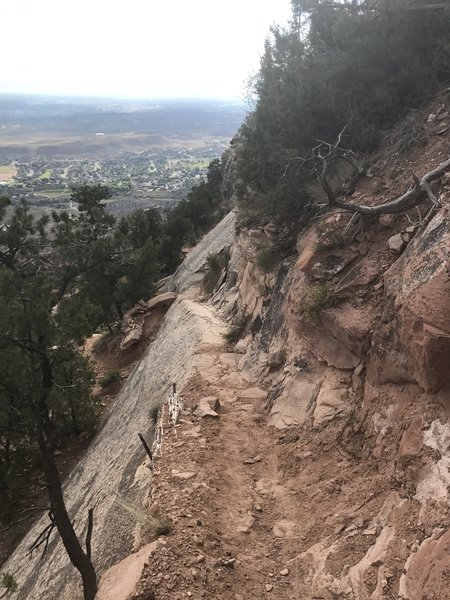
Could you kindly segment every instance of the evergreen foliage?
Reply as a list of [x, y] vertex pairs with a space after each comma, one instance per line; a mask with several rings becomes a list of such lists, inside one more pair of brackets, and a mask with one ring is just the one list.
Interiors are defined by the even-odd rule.
[[[33, 465], [39, 464], [45, 476], [53, 519], [71, 559], [82, 575], [85, 598], [93, 599], [96, 591], [96, 578], [89, 552], [82, 549], [64, 505], [60, 478], [54, 457], [55, 450], [70, 436], [94, 432], [99, 407], [91, 392], [95, 379], [92, 367], [80, 350], [81, 343], [97, 328], [105, 326], [112, 332], [126, 309], [141, 298], [149, 298], [154, 290], [154, 283], [163, 275], [168, 274], [180, 263], [182, 246], [205, 232], [219, 216], [221, 171], [219, 161], [212, 161], [207, 180], [192, 190], [187, 199], [164, 221], [156, 209], [135, 212], [117, 221], [107, 210], [106, 200], [110, 197], [109, 188], [99, 185], [81, 186], [73, 190], [72, 198], [78, 205], [78, 213], [59, 212], [35, 221], [25, 200], [19, 202], [8, 222], [4, 221], [9, 200], [0, 196], [0, 479], [2, 518], [13, 520], [15, 500], [29, 485], [28, 476]], [[109, 372], [100, 383], [106, 385], [121, 378], [120, 373]]]
[[111, 196], [107, 187], [99, 185], [81, 186], [73, 190], [72, 198], [79, 206], [75, 215], [63, 211], [35, 222], [25, 201], [19, 201], [9, 221], [2, 224], [9, 199], [0, 197], [0, 481], [5, 494], [2, 511], [7, 514], [19, 489], [26, 485], [26, 475], [38, 450], [35, 440], [35, 414], [40, 398], [44, 398], [53, 451], [66, 437], [94, 430], [98, 407], [90, 392], [94, 379], [92, 367], [79, 351], [79, 346], [97, 327], [107, 327], [111, 332], [128, 308], [141, 298], [150, 298], [154, 291], [154, 283], [163, 275], [169, 274], [181, 261], [183, 245], [193, 241], [210, 227], [220, 215], [220, 161], [211, 161], [207, 179], [191, 191], [188, 197], [164, 221], [157, 209], [139, 210], [117, 221], [107, 210], [105, 201]]
[[334, 140], [346, 125], [344, 145], [360, 152], [368, 152], [375, 149], [386, 129], [392, 126], [410, 109], [419, 105], [448, 80], [450, 73], [450, 9], [443, 3], [437, 8], [427, 8], [421, 0], [292, 0], [293, 18], [289, 29], [273, 28], [267, 41], [258, 76], [254, 80], [252, 91], [256, 99], [255, 108], [242, 127], [238, 155], [239, 176], [242, 181], [241, 198], [242, 208], [248, 213], [256, 209], [259, 218], [270, 217], [285, 223], [296, 221], [298, 226], [311, 216], [313, 196], [311, 176], [288, 162], [294, 157], [307, 156], [319, 140]]

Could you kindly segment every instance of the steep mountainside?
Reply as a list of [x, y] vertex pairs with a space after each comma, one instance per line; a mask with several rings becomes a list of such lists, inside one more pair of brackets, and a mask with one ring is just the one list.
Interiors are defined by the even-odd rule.
[[[191, 253], [165, 288], [180, 294], [166, 316], [160, 332], [111, 409], [110, 418], [66, 486], [68, 504], [81, 530], [88, 505], [95, 504], [94, 561], [100, 573], [132, 551], [136, 551], [103, 574], [98, 600], [180, 600], [184, 598], [314, 600], [449, 600], [450, 556], [450, 421], [450, 307], [450, 179], [445, 175], [433, 185], [441, 206], [427, 215], [428, 203], [406, 215], [386, 216], [347, 227], [351, 214], [334, 211], [315, 219], [298, 237], [296, 254], [266, 273], [261, 267], [261, 250], [282, 238], [283, 232], [272, 225], [235, 231], [235, 215], [231, 212]], [[449, 157], [446, 98], [416, 117], [427, 132], [428, 145], [394, 155], [387, 146], [354, 192], [353, 200], [375, 205], [408, 188], [413, 170], [419, 177]], [[16, 576], [20, 588], [13, 598], [78, 598], [82, 596], [60, 545], [53, 541], [44, 561], [26, 556], [27, 547], [45, 525], [40, 521], [4, 567]], [[154, 425], [148, 410], [163, 403], [175, 381], [184, 406], [176, 428], [169, 424], [166, 408], [162, 449], [150, 466], [136, 434], [150, 435]], [[207, 299], [200, 285], [210, 252], [228, 258], [212, 298]], [[166, 523], [164, 534], [155, 541], [154, 519]], [[222, 336], [227, 330], [235, 337], [233, 344]]]
[[[449, 515], [450, 374], [449, 270], [450, 266], [449, 185], [446, 175], [434, 187], [442, 206], [425, 220], [426, 204], [406, 216], [385, 216], [343, 234], [351, 215], [334, 211], [316, 220], [298, 239], [298, 257], [285, 260], [269, 275], [257, 267], [259, 251], [283, 235], [271, 225], [258, 230], [240, 230], [230, 248], [225, 280], [210, 302], [208, 311], [217, 311], [232, 329], [247, 327], [235, 347], [208, 348], [195, 358], [196, 371], [182, 391], [185, 408], [176, 435], [168, 431], [165, 451], [158, 460], [149, 503], [149, 511], [165, 510], [174, 522], [168, 538], [144, 547], [146, 565], [133, 596], [134, 580], [123, 594], [114, 594], [114, 577], [124, 577], [119, 564], [104, 580], [99, 598], [187, 598], [259, 599], [268, 596], [285, 599], [424, 600], [450, 598], [448, 583], [450, 530]], [[430, 139], [428, 145], [393, 157], [388, 146], [355, 192], [353, 200], [375, 205], [407, 189], [411, 170], [420, 176], [448, 157], [445, 108], [437, 104], [418, 116]], [[201, 416], [205, 396], [219, 399], [218, 416]], [[429, 114], [444, 114], [437, 124]]]

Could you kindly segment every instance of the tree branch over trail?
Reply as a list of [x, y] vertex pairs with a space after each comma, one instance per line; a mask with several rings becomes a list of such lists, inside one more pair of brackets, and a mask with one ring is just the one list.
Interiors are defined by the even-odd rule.
[[[400, 214], [415, 207], [426, 198], [431, 202], [433, 209], [441, 206], [431, 187], [431, 183], [439, 178], [450, 169], [450, 157], [434, 169], [428, 172], [419, 180], [413, 172], [413, 182], [405, 193], [393, 199], [376, 206], [360, 205], [348, 202], [345, 198], [353, 191], [349, 188], [340, 195], [333, 189], [329, 181], [331, 169], [344, 162], [352, 164], [357, 177], [363, 174], [353, 158], [354, 152], [340, 147], [342, 137], [345, 127], [340, 133], [334, 144], [319, 140], [319, 145], [313, 148], [308, 158], [297, 157], [292, 161], [299, 161], [299, 168], [307, 164], [311, 165], [323, 190], [328, 198], [328, 206], [367, 216], [377, 216], [383, 214]], [[285, 171], [289, 168], [289, 163]]]

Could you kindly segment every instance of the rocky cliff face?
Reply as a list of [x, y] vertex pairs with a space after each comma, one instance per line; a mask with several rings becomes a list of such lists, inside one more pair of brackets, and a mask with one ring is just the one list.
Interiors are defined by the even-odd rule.
[[[450, 407], [449, 288], [450, 233], [447, 206], [442, 207], [425, 227], [408, 229], [410, 240], [401, 256], [389, 249], [388, 239], [409, 227], [400, 220], [386, 224], [373, 224], [350, 243], [328, 243], [347, 222], [341, 214], [327, 217], [299, 238], [297, 260], [284, 262], [272, 276], [263, 275], [255, 265], [255, 255], [265, 232], [242, 232], [232, 248], [228, 276], [237, 285], [219, 292], [213, 300], [227, 315], [241, 311], [251, 316], [248, 334], [235, 348], [243, 353], [238, 365], [245, 380], [267, 388], [268, 425], [277, 428], [290, 451], [283, 456], [289, 484], [300, 493], [299, 501], [309, 518], [303, 520], [296, 553], [289, 558], [303, 586], [277, 596], [285, 598], [343, 598], [379, 600], [396, 597], [406, 600], [450, 598], [447, 579], [450, 563], [448, 555], [450, 436], [448, 413]], [[302, 311], [311, 289], [323, 289], [332, 281], [333, 293], [314, 321]], [[314, 295], [308, 302], [321, 302]]]
[[[272, 597], [284, 600], [392, 600], [444, 600], [449, 597], [450, 547], [450, 266], [449, 183], [444, 177], [435, 187], [443, 205], [428, 221], [419, 223], [417, 214], [384, 218], [343, 234], [350, 216], [338, 212], [325, 215], [299, 236], [296, 253], [265, 274], [258, 265], [258, 253], [281, 235], [273, 226], [235, 232], [235, 215], [231, 212], [190, 254], [164, 288], [180, 295], [167, 314], [161, 330], [118, 398], [109, 419], [87, 455], [66, 484], [66, 496], [82, 531], [83, 516], [94, 503], [96, 519], [93, 553], [99, 573], [134, 550], [139, 550], [104, 575], [98, 600], [211, 598], [239, 600]], [[26, 558], [26, 549], [45, 524], [39, 523], [4, 567], [15, 574], [20, 586], [16, 598], [80, 598], [79, 586], [59, 543], [53, 541], [45, 561]], [[397, 161], [395, 172], [382, 157], [356, 191], [354, 199], [373, 204], [404, 190], [410, 184], [404, 173], [413, 168], [419, 175], [449, 149], [439, 132], [426, 149], [414, 150]], [[162, 455], [155, 460], [153, 478], [136, 433], [152, 434], [149, 410], [165, 401], [171, 382], [178, 383], [185, 409], [176, 428], [166, 424]], [[122, 510], [124, 502], [151, 515], [165, 514], [173, 522], [169, 535], [155, 542], [137, 518]], [[201, 285], [209, 253], [227, 256], [227, 264], [212, 298], [206, 300]], [[227, 329], [239, 330], [240, 340], [228, 346], [223, 337]], [[231, 171], [226, 194], [233, 196]]]
[[[448, 598], [449, 549], [450, 383], [450, 266], [449, 183], [446, 177], [435, 186], [443, 206], [425, 223], [418, 221], [417, 214], [399, 217], [381, 217], [379, 222], [365, 223], [365, 229], [347, 237], [342, 234], [350, 217], [338, 212], [324, 217], [298, 237], [298, 259], [284, 261], [270, 277], [256, 267], [258, 247], [271, 242], [272, 230], [242, 231], [231, 248], [227, 282], [212, 300], [226, 315], [247, 314], [250, 318], [247, 334], [235, 347], [242, 355], [238, 365], [245, 380], [267, 388], [268, 425], [280, 429], [280, 439], [291, 439], [289, 457], [283, 456], [290, 484], [302, 494], [299, 500], [309, 517], [303, 524], [297, 554], [290, 559], [302, 581], [302, 588], [286, 598], [352, 598], [356, 600], [397, 598], [415, 600]], [[403, 160], [414, 170], [426, 170], [446, 146], [438, 138], [422, 154], [414, 152]], [[369, 203], [377, 201], [381, 181], [371, 179], [363, 182], [355, 196]], [[408, 186], [401, 165], [396, 176], [391, 176], [393, 190]], [[373, 169], [380, 172], [387, 167], [381, 163]]]

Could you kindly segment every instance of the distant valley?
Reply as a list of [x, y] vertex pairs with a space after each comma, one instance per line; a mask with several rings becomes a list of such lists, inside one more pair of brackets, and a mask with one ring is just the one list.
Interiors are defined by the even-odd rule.
[[127, 100], [6, 95], [0, 95], [0, 193], [8, 195], [14, 200], [24, 195], [38, 214], [49, 209], [68, 208], [71, 187], [85, 183], [102, 183], [110, 186], [113, 196], [111, 203], [112, 212], [123, 214], [139, 207], [154, 206], [166, 207], [182, 198], [204, 176], [209, 160], [219, 157], [242, 122], [246, 108], [243, 104], [213, 100]]

